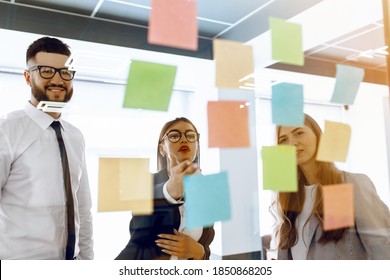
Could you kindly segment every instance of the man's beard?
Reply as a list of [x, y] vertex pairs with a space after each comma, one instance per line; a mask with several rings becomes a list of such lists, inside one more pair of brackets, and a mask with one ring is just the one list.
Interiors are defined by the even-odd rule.
[[[44, 90], [38, 87], [32, 82], [31, 85], [31, 90], [32, 94], [34, 97], [38, 102], [43, 101], [50, 101], [67, 102], [70, 100], [73, 94], [73, 88], [71, 88], [68, 92], [68, 88], [64, 86], [61, 85], [49, 84], [44, 87]], [[64, 100], [60, 101], [56, 100], [50, 100], [50, 98], [46, 92], [46, 91], [49, 87], [53, 87], [60, 88], [64, 89], [66, 93], [64, 97]]]

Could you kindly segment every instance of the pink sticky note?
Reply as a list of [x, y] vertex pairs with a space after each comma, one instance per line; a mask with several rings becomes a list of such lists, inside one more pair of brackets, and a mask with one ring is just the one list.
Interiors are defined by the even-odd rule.
[[324, 230], [332, 230], [339, 229], [345, 227], [349, 227], [354, 225], [354, 216], [353, 193], [353, 184], [338, 184], [336, 185], [328, 185], [322, 187], [323, 201], [324, 226]]
[[191, 50], [197, 50], [198, 46], [198, 32], [197, 9], [197, 4], [196, 0], [152, 0], [151, 5], [152, 8], [150, 17], [148, 33], [148, 43]]
[[210, 101], [208, 104], [208, 125], [209, 147], [229, 148], [232, 147], [249, 147], [250, 143], [248, 117], [248, 107], [245, 101]]

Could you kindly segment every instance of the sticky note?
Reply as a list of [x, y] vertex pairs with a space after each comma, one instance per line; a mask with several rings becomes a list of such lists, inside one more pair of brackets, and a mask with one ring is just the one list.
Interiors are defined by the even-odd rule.
[[165, 46], [191, 50], [195, 51], [198, 47], [198, 31], [197, 8], [197, 0], [151, 0], [151, 8], [148, 33], [148, 43]]
[[210, 101], [207, 108], [208, 116], [208, 143], [209, 147], [227, 148], [248, 147], [250, 146], [248, 110], [248, 105], [246, 101]]
[[267, 190], [271, 190], [283, 192], [295, 192], [298, 190], [297, 177], [296, 146], [281, 145], [276, 146], [263, 146], [262, 149], [263, 183], [263, 189]]
[[345, 227], [350, 227], [354, 225], [354, 214], [353, 191], [353, 184], [339, 184], [337, 185], [330, 185], [322, 186], [323, 204], [324, 223], [323, 224], [325, 231], [339, 229]]
[[153, 179], [152, 175], [149, 171], [149, 159], [139, 158], [99, 158], [98, 209], [99, 212], [115, 211], [132, 211], [132, 215], [151, 214], [153, 211]]
[[253, 47], [248, 45], [233, 41], [218, 39], [213, 39], [213, 53], [216, 66], [216, 86], [220, 88], [240, 88], [240, 85], [244, 85], [239, 81], [245, 78], [249, 75], [254, 73]]
[[336, 81], [333, 93], [331, 100], [332, 103], [346, 104], [351, 105], [353, 104], [357, 94], [360, 84], [363, 80], [364, 76], [364, 69], [345, 65], [338, 64], [336, 67]]
[[321, 135], [319, 142], [316, 158], [318, 161], [331, 162], [337, 161], [341, 162], [345, 162], [347, 157], [348, 151], [351, 135], [351, 130], [350, 125], [336, 122], [325, 121], [325, 127], [324, 131]]
[[269, 23], [271, 32], [272, 52], [272, 58], [279, 61], [283, 63], [302, 66], [304, 63], [304, 56], [302, 42], [302, 29], [300, 24], [292, 23], [286, 21], [281, 19], [269, 17]]
[[221, 172], [221, 173], [206, 175], [190, 175], [184, 176], [183, 183], [184, 187], [185, 203], [186, 208], [185, 215], [185, 226], [188, 228], [193, 228], [210, 226], [217, 221], [225, 221], [231, 219], [231, 202], [228, 179], [228, 172]]
[[273, 123], [277, 125], [290, 126], [303, 126], [304, 121], [303, 104], [303, 86], [299, 84], [283, 83], [272, 86], [272, 119]]
[[131, 63], [125, 94], [123, 108], [136, 108], [152, 110], [164, 111], [168, 110], [170, 100], [176, 75], [176, 66], [133, 60]]

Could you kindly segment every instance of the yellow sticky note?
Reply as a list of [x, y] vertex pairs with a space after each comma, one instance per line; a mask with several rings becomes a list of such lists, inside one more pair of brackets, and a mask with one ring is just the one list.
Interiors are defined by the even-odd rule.
[[297, 65], [302, 66], [304, 63], [304, 56], [302, 42], [302, 30], [301, 25], [295, 23], [291, 23], [281, 19], [275, 18], [270, 18], [269, 23], [271, 31], [272, 49], [272, 59], [279, 60], [283, 63]]
[[336, 122], [326, 121], [325, 124], [325, 129], [320, 138], [316, 159], [319, 161], [330, 162], [338, 161], [345, 162], [347, 156], [351, 135], [351, 130], [350, 125]]
[[135, 158], [100, 158], [99, 163], [98, 208], [98, 212], [115, 211], [132, 211], [132, 215], [151, 214], [153, 211], [153, 182], [152, 175], [149, 171], [149, 159]]
[[329, 185], [321, 187], [323, 198], [324, 230], [333, 230], [342, 228], [346, 227], [350, 227], [354, 225], [354, 216], [353, 193], [353, 184], [338, 184], [336, 185]]
[[208, 131], [209, 137], [208, 141], [209, 147], [227, 148], [250, 147], [248, 107], [245, 101], [210, 101], [207, 108], [208, 114]]
[[274, 146], [268, 147], [264, 146], [262, 147], [263, 185], [263, 189], [272, 190], [283, 192], [297, 192], [298, 188], [297, 177], [296, 146], [280, 145], [278, 146]]
[[213, 48], [214, 58], [216, 65], [216, 86], [220, 88], [240, 88], [240, 85], [244, 85], [240, 81], [249, 75], [254, 73], [253, 48], [252, 46], [242, 44], [242, 43], [227, 40], [217, 39], [213, 39]]

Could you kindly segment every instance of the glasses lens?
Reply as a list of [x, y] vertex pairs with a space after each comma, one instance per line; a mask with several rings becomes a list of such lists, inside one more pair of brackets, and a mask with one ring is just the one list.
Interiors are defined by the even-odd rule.
[[187, 139], [189, 142], [193, 142], [197, 141], [197, 137], [198, 137], [197, 133], [193, 131], [187, 131], [185, 135]]
[[54, 68], [50, 67], [41, 67], [39, 70], [39, 72], [42, 78], [46, 78], [47, 79], [51, 78], [55, 75], [55, 71], [56, 72]]
[[169, 141], [172, 141], [170, 142], [175, 143], [179, 141], [181, 137], [181, 133], [176, 131], [172, 131], [167, 134]]
[[65, 80], [69, 80], [73, 79], [74, 73], [75, 72], [67, 69], [61, 69], [60, 72], [60, 76]]

